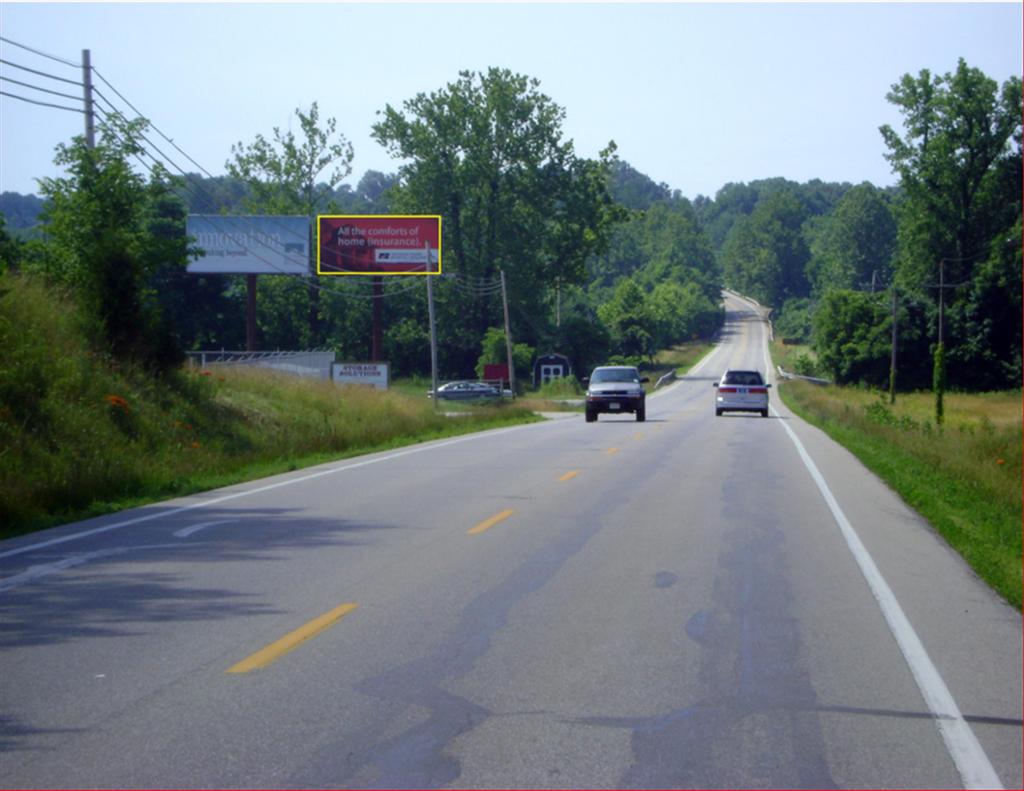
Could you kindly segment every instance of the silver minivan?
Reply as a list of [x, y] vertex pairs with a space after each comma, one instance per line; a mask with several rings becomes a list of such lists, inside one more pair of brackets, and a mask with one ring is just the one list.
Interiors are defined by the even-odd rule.
[[766, 418], [769, 412], [769, 402], [768, 389], [772, 386], [764, 382], [760, 372], [755, 370], [727, 370], [719, 382], [713, 383], [717, 391], [715, 411], [716, 416], [720, 416], [727, 411], [757, 412]]

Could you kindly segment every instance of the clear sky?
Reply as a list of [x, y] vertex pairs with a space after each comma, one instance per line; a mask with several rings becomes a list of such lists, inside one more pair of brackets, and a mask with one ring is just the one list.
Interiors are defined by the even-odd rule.
[[[352, 184], [369, 168], [393, 173], [399, 165], [369, 136], [377, 111], [456, 80], [459, 71], [503, 67], [541, 80], [541, 90], [567, 111], [563, 131], [583, 156], [592, 156], [614, 139], [621, 157], [642, 172], [689, 197], [712, 195], [726, 183], [771, 177], [893, 184], [878, 127], [886, 123], [900, 127], [900, 116], [884, 97], [903, 73], [954, 71], [959, 56], [1001, 83], [1023, 69], [1021, 3], [865, 4], [536, 4], [84, 4], [16, 3], [0, 2], [0, 36], [76, 63], [87, 47], [97, 71], [191, 156], [213, 174], [222, 174], [233, 144], [290, 124], [295, 109], [316, 101], [355, 147]], [[55, 145], [83, 131], [82, 115], [0, 97], [0, 191], [38, 192], [34, 178], [58, 174], [52, 163]], [[81, 80], [81, 71], [0, 42], [1, 59], [70, 79]], [[0, 75], [72, 94], [82, 89], [0, 64]], [[0, 90], [69, 105], [76, 103], [2, 81]], [[184, 158], [167, 148], [184, 167]]]

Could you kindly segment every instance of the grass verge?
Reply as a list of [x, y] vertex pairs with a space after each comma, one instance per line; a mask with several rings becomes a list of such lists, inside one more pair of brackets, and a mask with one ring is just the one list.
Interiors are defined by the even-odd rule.
[[147, 503], [383, 449], [540, 419], [528, 410], [509, 404], [472, 408], [452, 419], [436, 409], [421, 391], [416, 397], [355, 387], [344, 388], [259, 369], [243, 368], [175, 372], [159, 378], [108, 359], [87, 343], [88, 326], [71, 300], [62, 300], [33, 279], [7, 275], [0, 279], [0, 343], [6, 354], [0, 368], [0, 539]]
[[[658, 352], [655, 356], [653, 369], [659, 377], [674, 369], [677, 375], [683, 376], [715, 346], [714, 342], [703, 340], [686, 342]], [[652, 382], [658, 380], [652, 376]]]
[[931, 421], [935, 402], [931, 393], [902, 394], [892, 406], [877, 392], [861, 389], [814, 385], [800, 380], [781, 383], [778, 394], [792, 411], [846, 447], [926, 519], [992, 588], [1018, 609], [1022, 605], [1021, 393], [947, 394], [945, 401], [945, 426], [939, 430]]

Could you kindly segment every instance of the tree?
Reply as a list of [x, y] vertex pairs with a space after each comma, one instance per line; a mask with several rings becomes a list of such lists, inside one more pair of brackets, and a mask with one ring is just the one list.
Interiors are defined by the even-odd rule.
[[0, 274], [10, 269], [15, 271], [18, 267], [23, 254], [21, 243], [7, 232], [6, 217], [0, 212]]
[[613, 349], [616, 353], [625, 357], [651, 356], [655, 350], [653, 346], [655, 326], [655, 322], [650, 315], [645, 292], [633, 278], [623, 278], [616, 288], [612, 299], [598, 308], [598, 314], [602, 322], [608, 329]]
[[277, 126], [273, 130], [273, 143], [258, 133], [253, 142], [246, 145], [240, 142], [232, 146], [233, 159], [225, 163], [229, 175], [245, 184], [252, 193], [246, 202], [247, 209], [271, 214], [314, 215], [317, 209], [323, 207], [322, 202], [340, 182], [350, 174], [353, 148], [344, 136], [336, 131], [336, 119], [328, 118], [321, 125], [317, 101], [313, 102], [307, 114], [296, 108], [295, 115], [299, 121], [302, 136], [299, 140], [291, 130], [284, 134]]
[[815, 316], [814, 333], [815, 347], [822, 367], [838, 384], [863, 383], [882, 388], [887, 379], [889, 367], [891, 320], [882, 301], [872, 295], [861, 292], [836, 289], [825, 294]]
[[804, 272], [809, 256], [801, 227], [809, 214], [793, 191], [785, 190], [773, 193], [759, 203], [749, 217], [737, 221], [726, 240], [721, 256], [723, 273], [727, 284], [769, 305], [781, 305], [787, 298], [806, 296], [810, 290]]
[[[504, 328], [492, 327], [487, 329], [481, 342], [481, 351], [474, 370], [477, 378], [482, 379], [484, 375], [484, 366], [488, 364], [507, 364], [508, 353]], [[535, 351], [534, 348], [524, 343], [514, 343], [512, 350], [513, 363], [516, 381], [521, 383], [531, 380], [531, 366]]]
[[[505, 270], [516, 336], [533, 343], [547, 331], [550, 294], [561, 285], [583, 282], [587, 257], [605, 248], [612, 225], [625, 215], [608, 194], [608, 172], [614, 147], [610, 144], [597, 161], [579, 158], [560, 132], [565, 111], [539, 90], [539, 81], [495, 67], [485, 73], [461, 72], [458, 80], [435, 92], [418, 95], [404, 103], [401, 110], [387, 105], [372, 134], [395, 157], [406, 161], [399, 169], [400, 184], [389, 192], [395, 211], [443, 215], [443, 268], [475, 282], [491, 282], [500, 270]], [[454, 287], [437, 290], [438, 325], [446, 368], [468, 371], [476, 364], [481, 336], [496, 318], [499, 304], [492, 296]]]
[[820, 295], [831, 289], [856, 289], [865, 287], [867, 283], [875, 283], [879, 291], [892, 281], [892, 260], [895, 253], [897, 229], [895, 217], [883, 192], [866, 182], [846, 192], [830, 215], [819, 218], [815, 231], [809, 234], [810, 259], [807, 266], [807, 274], [813, 293]]
[[[308, 113], [296, 108], [295, 115], [299, 122], [300, 136], [274, 128], [272, 142], [259, 133], [250, 144], [237, 143], [231, 147], [233, 158], [225, 163], [229, 175], [245, 184], [249, 194], [243, 199], [244, 208], [251, 213], [309, 216], [312, 220], [318, 212], [331, 210], [331, 196], [342, 180], [350, 174], [353, 148], [344, 136], [336, 131], [336, 119], [328, 118], [321, 122], [317, 103], [313, 102]], [[307, 348], [325, 343], [328, 337], [321, 322], [318, 284], [311, 280], [305, 285], [290, 277], [275, 277], [263, 279], [260, 315], [260, 324], [265, 345], [298, 348]], [[295, 316], [308, 316], [305, 326], [295, 321]]]
[[[822, 298], [814, 315], [813, 324], [814, 347], [823, 370], [838, 384], [867, 384], [881, 389], [888, 386], [891, 351], [891, 301], [885, 294], [874, 294], [858, 291], [836, 289], [827, 292]], [[917, 301], [903, 300], [898, 315], [900, 334], [899, 378], [901, 389], [913, 389], [928, 385], [929, 378], [927, 341], [921, 332], [922, 306]]]
[[[915, 77], [906, 73], [887, 96], [904, 116], [904, 136], [885, 125], [880, 130], [888, 150], [886, 157], [899, 177], [903, 199], [899, 207], [898, 278], [902, 286], [926, 297], [935, 306], [939, 292], [934, 287], [942, 261], [946, 283], [971, 283], [980, 277], [991, 283], [991, 268], [1007, 258], [1002, 254], [1008, 240], [1019, 239], [1014, 233], [1021, 214], [1021, 130], [1022, 98], [1020, 77], [1012, 76], [1001, 86], [960, 58], [955, 72], [936, 77], [926, 68]], [[1020, 385], [1005, 375], [1019, 368], [1020, 345], [997, 344], [1005, 356], [997, 360], [980, 351], [994, 333], [1019, 339], [1019, 313], [995, 333], [988, 320], [992, 315], [1006, 316], [1012, 289], [999, 297], [989, 287], [948, 288], [944, 296], [948, 309], [943, 355], [951, 386], [977, 387], [979, 381], [1006, 386]], [[936, 309], [931, 310], [932, 334], [935, 338]]]
[[718, 302], [721, 285], [721, 274], [707, 237], [699, 226], [691, 203], [684, 198], [671, 204], [657, 204], [644, 213], [641, 225], [641, 250], [645, 261], [637, 276], [641, 283], [651, 288], [668, 281], [682, 285], [693, 283], [711, 300]]
[[162, 318], [154, 292], [147, 287], [152, 274], [162, 267], [184, 268], [189, 252], [184, 231], [184, 213], [177, 199], [170, 193], [168, 174], [157, 167], [149, 184], [128, 165], [128, 157], [143, 152], [137, 140], [148, 124], [143, 120], [100, 125], [99, 142], [91, 149], [80, 135], [69, 145], [60, 144], [54, 163], [66, 167], [65, 177], [41, 179], [40, 189], [47, 202], [42, 214], [46, 240], [32, 266], [73, 289], [91, 316], [96, 319], [114, 356], [133, 359], [155, 370], [164, 371], [180, 363], [181, 353]]

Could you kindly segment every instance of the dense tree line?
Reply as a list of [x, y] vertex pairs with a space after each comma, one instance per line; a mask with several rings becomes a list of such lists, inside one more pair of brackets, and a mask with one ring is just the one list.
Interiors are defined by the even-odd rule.
[[[496, 283], [506, 274], [517, 361], [537, 352], [562, 351], [582, 370], [613, 355], [639, 360], [663, 346], [713, 331], [718, 320], [718, 277], [713, 254], [689, 203], [617, 159], [613, 142], [596, 159], [580, 158], [562, 132], [564, 110], [540, 91], [537, 80], [494, 68], [485, 73], [463, 73], [446, 87], [383, 110], [373, 136], [401, 162], [395, 174], [367, 171], [354, 189], [342, 182], [350, 173], [353, 150], [332, 119], [321, 118], [316, 104], [296, 111], [298, 130], [257, 136], [232, 147], [225, 177], [152, 175], [148, 183], [127, 166], [145, 126], [108, 128], [94, 151], [75, 141], [73, 169], [85, 162], [112, 169], [123, 182], [123, 196], [80, 179], [44, 187], [39, 240], [21, 247], [13, 238], [5, 262], [78, 288], [86, 286], [65, 273], [78, 271], [92, 252], [63, 245], [79, 211], [92, 212], [100, 225], [122, 209], [122, 198], [136, 201], [133, 227], [179, 247], [148, 258], [141, 247], [134, 261], [145, 266], [118, 269], [114, 247], [93, 274], [97, 284], [112, 271], [124, 271], [144, 303], [149, 323], [165, 328], [181, 349], [244, 347], [245, 290], [243, 277], [186, 274], [185, 214], [430, 213], [443, 215], [444, 275], [435, 282], [442, 376], [472, 376], [479, 364], [501, 348], [502, 307]], [[257, 320], [261, 348], [334, 348], [343, 359], [369, 359], [372, 290], [367, 278], [311, 278], [260, 276]], [[389, 278], [383, 288], [384, 357], [392, 362], [396, 376], [428, 373], [426, 294], [422, 279]], [[64, 271], [61, 257], [76, 260]]]
[[[564, 112], [531, 78], [500, 69], [464, 74], [437, 91], [383, 109], [372, 135], [399, 161], [395, 173], [369, 172], [349, 187], [352, 149], [333, 119], [321, 119], [317, 105], [296, 111], [298, 132], [262, 134], [233, 146], [225, 177], [173, 177], [159, 170], [144, 180], [124, 164], [137, 147], [142, 125], [108, 129], [93, 152], [78, 140], [58, 152], [69, 176], [42, 182], [42, 198], [5, 193], [0, 199], [8, 224], [0, 227], [0, 254], [6, 264], [40, 272], [90, 300], [112, 346], [163, 366], [175, 358], [169, 338], [184, 349], [244, 346], [244, 278], [184, 273], [188, 253], [182, 225], [186, 213], [422, 213], [443, 215], [444, 275], [435, 281], [442, 376], [472, 376], [483, 362], [504, 359], [499, 273], [507, 277], [517, 368], [534, 353], [562, 352], [581, 370], [607, 359], [640, 361], [672, 343], [713, 333], [721, 320], [719, 289], [726, 284], [774, 308], [777, 329], [784, 337], [814, 345], [823, 373], [839, 381], [887, 385], [894, 300], [900, 339], [899, 386], [931, 387], [935, 370], [947, 371], [951, 385], [966, 388], [1018, 387], [1021, 375], [1021, 85], [1015, 76], [1001, 86], [961, 60], [954, 73], [905, 75], [887, 96], [905, 117], [902, 133], [883, 126], [882, 140], [900, 184], [892, 188], [778, 178], [726, 185], [713, 196], [690, 200], [619, 159], [613, 142], [594, 159], [580, 157], [562, 131]], [[369, 279], [262, 276], [258, 322], [261, 348], [332, 348], [345, 359], [369, 359], [372, 294]], [[384, 354], [398, 375], [427, 374], [427, 304], [421, 279], [389, 278], [383, 288]], [[937, 344], [941, 294], [944, 344]], [[115, 326], [122, 314], [131, 327]]]
[[[1021, 80], [1014, 76], [1001, 85], [960, 59], [956, 71], [939, 76], [925, 69], [916, 76], [904, 75], [887, 96], [904, 117], [902, 135], [886, 125], [880, 129], [887, 157], [900, 181], [896, 188], [814, 182], [798, 184], [781, 179], [727, 185], [713, 198], [694, 201], [700, 223], [714, 245], [724, 283], [774, 308], [777, 329], [787, 338], [815, 346], [824, 373], [842, 383], [889, 384], [894, 288], [899, 341], [898, 384], [902, 389], [943, 388], [945, 376], [951, 386], [966, 389], [1018, 387], [1021, 380]], [[944, 341], [939, 345], [940, 306]]]

